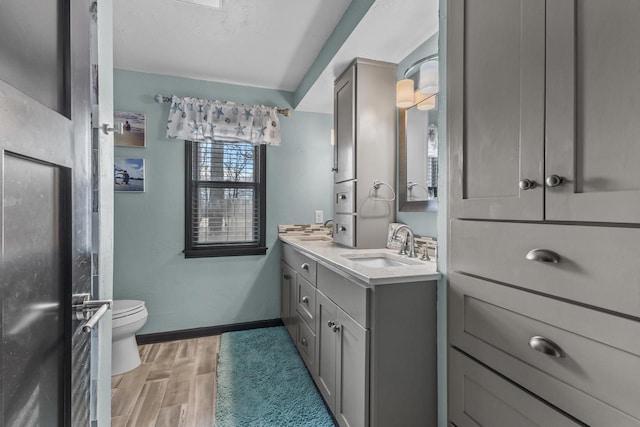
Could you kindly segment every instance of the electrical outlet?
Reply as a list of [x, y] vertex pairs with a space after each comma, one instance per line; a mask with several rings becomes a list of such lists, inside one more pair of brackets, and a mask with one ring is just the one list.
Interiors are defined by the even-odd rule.
[[316, 210], [315, 213], [315, 223], [317, 224], [321, 224], [324, 222], [323, 215], [323, 211], [321, 210]]

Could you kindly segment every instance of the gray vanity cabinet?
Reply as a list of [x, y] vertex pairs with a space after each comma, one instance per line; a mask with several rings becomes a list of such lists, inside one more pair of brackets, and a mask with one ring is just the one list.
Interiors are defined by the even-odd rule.
[[640, 58], [638, 54], [640, 11], [637, 1], [571, 0], [492, 0], [480, 2], [448, 0], [448, 97], [450, 193], [448, 307], [449, 369], [449, 419], [458, 426], [547, 425], [606, 425], [640, 427], [640, 384], [635, 373], [640, 371], [640, 333], [637, 262], [640, 213], [640, 102]]
[[283, 242], [283, 256], [290, 260], [299, 257], [317, 257], [315, 269], [315, 285], [298, 275], [297, 316], [297, 347], [325, 401], [341, 427], [382, 427], [435, 425], [437, 421], [436, 395], [436, 285], [434, 281], [369, 285], [325, 260], [316, 254], [299, 251], [291, 245]]
[[317, 333], [317, 381], [318, 387], [340, 425], [346, 427], [368, 426], [369, 356], [368, 343], [369, 331], [360, 325], [322, 293], [318, 291], [316, 297], [317, 311], [318, 315], [316, 327]]
[[640, 11], [635, 1], [495, 0], [484, 2], [449, 0], [448, 80], [449, 94], [451, 211], [455, 217], [482, 219], [580, 221], [614, 223], [638, 223], [640, 208], [640, 120], [640, 60], [638, 54]]
[[[361, 248], [372, 248], [385, 247], [388, 224], [395, 220], [395, 203], [393, 194], [396, 174], [396, 125], [395, 88], [397, 77], [397, 64], [356, 58], [338, 78], [334, 86], [334, 127], [335, 133], [334, 162], [334, 241], [345, 246]], [[378, 180], [389, 185], [384, 185], [373, 187]]]
[[296, 330], [295, 307], [295, 289], [296, 271], [284, 262], [281, 262], [281, 304], [280, 317], [295, 343], [297, 335]]

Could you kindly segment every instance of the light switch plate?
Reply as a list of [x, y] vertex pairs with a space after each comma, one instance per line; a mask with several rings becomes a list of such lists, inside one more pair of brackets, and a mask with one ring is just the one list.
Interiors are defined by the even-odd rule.
[[316, 210], [315, 213], [315, 223], [317, 224], [321, 224], [324, 222], [323, 215], [323, 211], [321, 210]]

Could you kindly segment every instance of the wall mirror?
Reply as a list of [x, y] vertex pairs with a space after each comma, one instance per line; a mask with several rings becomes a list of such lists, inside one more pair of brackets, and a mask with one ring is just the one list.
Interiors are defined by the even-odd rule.
[[[414, 100], [409, 107], [399, 108], [399, 177], [398, 186], [399, 208], [400, 212], [423, 211], [436, 211], [438, 196], [438, 126], [437, 119], [438, 115], [437, 104], [437, 55], [432, 55], [418, 61], [409, 67], [405, 73], [405, 82], [411, 86], [408, 80], [413, 80]], [[429, 86], [428, 68], [435, 69], [435, 87]], [[427, 93], [422, 92], [426, 88]]]

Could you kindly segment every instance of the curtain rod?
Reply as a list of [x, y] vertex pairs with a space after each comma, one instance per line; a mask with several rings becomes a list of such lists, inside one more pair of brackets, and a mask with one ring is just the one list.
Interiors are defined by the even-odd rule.
[[[168, 103], [172, 102], [172, 98], [171, 97], [167, 97], [157, 94], [153, 97], [157, 103]], [[286, 117], [290, 117], [292, 113], [293, 112], [289, 109], [285, 109], [277, 108], [277, 112], [282, 115]]]

